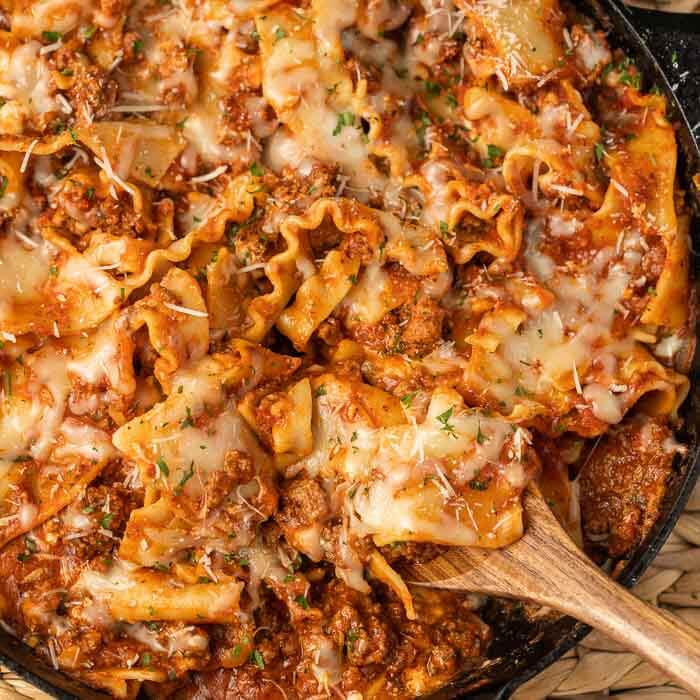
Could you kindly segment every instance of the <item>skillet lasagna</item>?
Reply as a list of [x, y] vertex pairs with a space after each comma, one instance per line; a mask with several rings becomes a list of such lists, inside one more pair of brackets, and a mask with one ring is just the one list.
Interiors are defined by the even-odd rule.
[[692, 349], [688, 272], [688, 218], [675, 187], [676, 142], [664, 99], [588, 20], [549, 0], [0, 0], [0, 615], [4, 631], [22, 640], [57, 669], [114, 696], [192, 699], [405, 698], [428, 693], [485, 658], [490, 637], [475, 597], [414, 587], [401, 576], [403, 562], [430, 559], [447, 546], [505, 547], [523, 533], [522, 491], [535, 478], [573, 537], [598, 555], [620, 557], [633, 550], [653, 524], [678, 445], [674, 438]]

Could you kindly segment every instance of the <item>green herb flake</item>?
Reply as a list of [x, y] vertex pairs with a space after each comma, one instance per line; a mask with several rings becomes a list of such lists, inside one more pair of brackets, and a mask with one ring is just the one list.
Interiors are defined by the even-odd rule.
[[285, 29], [281, 27], [277, 27], [274, 32], [274, 43], [275, 43], [287, 37], [287, 33]]
[[138, 39], [133, 42], [132, 47], [134, 53], [136, 54], [140, 54], [143, 52], [144, 48], [144, 42], [142, 39]]
[[163, 477], [168, 477], [170, 473], [167, 463], [163, 457], [159, 457], [156, 463], [159, 470], [160, 475], [165, 476]]
[[482, 480], [475, 478], [468, 482], [469, 487], [473, 490], [480, 491], [486, 491], [489, 487], [491, 479], [486, 479]]
[[476, 438], [478, 444], [482, 445], [486, 443], [490, 438], [482, 432], [480, 423], [479, 421], [478, 426]]
[[254, 162], [250, 167], [249, 169], [251, 174], [256, 177], [262, 177], [263, 175], [263, 170], [261, 166], [256, 162]]
[[114, 515], [113, 513], [105, 513], [101, 519], [100, 522], [101, 527], [106, 530], [111, 530], [111, 523], [113, 519]]
[[495, 161], [500, 158], [504, 155], [504, 151], [499, 147], [493, 144], [487, 144], [487, 157], [484, 161], [484, 167], [489, 168], [495, 167]]
[[339, 113], [336, 125], [332, 133], [333, 136], [336, 136], [340, 134], [344, 127], [354, 125], [355, 117], [353, 113], [348, 111]]
[[306, 610], [308, 610], [310, 606], [305, 596], [304, 595], [300, 595], [295, 598], [295, 602], [301, 607]]
[[265, 664], [263, 656], [259, 650], [254, 650], [250, 656], [250, 662], [257, 666], [261, 670], [265, 669]]
[[425, 82], [425, 90], [426, 94], [430, 97], [435, 97], [440, 95], [442, 88], [439, 83], [427, 80]]
[[458, 437], [455, 430], [454, 424], [450, 423], [450, 419], [453, 415], [454, 407], [450, 407], [440, 415], [436, 416], [436, 420], [442, 425], [441, 430], [446, 432], [447, 434], [456, 439]]
[[59, 31], [43, 31], [42, 36], [44, 40], [50, 43], [54, 43], [62, 39], [62, 35]]
[[407, 393], [400, 397], [400, 402], [404, 408], [411, 408], [413, 401], [416, 396], [418, 392], [415, 392], [411, 392]]
[[180, 426], [183, 429], [189, 427], [193, 427], [194, 425], [193, 417], [192, 414], [191, 409], [188, 405], [186, 408], [186, 417], [181, 421]]
[[194, 461], [192, 461], [190, 465], [188, 470], [184, 472], [182, 477], [175, 490], [179, 494], [184, 488], [187, 482], [193, 477], [194, 473]]
[[604, 147], [602, 143], [596, 143], [594, 147], [594, 152], [596, 161], [601, 162], [606, 152]]
[[58, 274], [58, 270], [57, 266], [53, 265], [49, 267], [49, 272], [51, 276], [57, 276]]
[[146, 652], [141, 655], [140, 661], [140, 665], [145, 668], [145, 667], [149, 667], [151, 664], [151, 657], [150, 653]]
[[325, 395], [328, 393], [327, 392], [324, 385], [320, 385], [315, 391], [314, 394], [316, 397], [320, 397]]
[[6, 193], [9, 182], [9, 180], [6, 175], [2, 175], [1, 177], [0, 175], [0, 198], [4, 197]]

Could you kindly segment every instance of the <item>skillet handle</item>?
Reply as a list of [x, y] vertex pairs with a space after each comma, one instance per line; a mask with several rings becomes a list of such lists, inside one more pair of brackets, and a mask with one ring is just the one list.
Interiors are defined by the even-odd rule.
[[696, 139], [700, 137], [700, 73], [697, 68], [700, 63], [700, 13], [677, 13], [652, 10], [629, 6], [618, 2], [618, 7], [638, 32], [663, 70], [673, 91], [683, 108], [691, 128], [698, 125], [694, 132]]

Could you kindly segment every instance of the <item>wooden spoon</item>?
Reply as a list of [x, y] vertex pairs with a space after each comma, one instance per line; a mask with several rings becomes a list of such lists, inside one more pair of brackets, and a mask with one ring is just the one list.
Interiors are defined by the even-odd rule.
[[537, 488], [532, 486], [525, 494], [526, 530], [522, 539], [503, 549], [454, 548], [426, 564], [413, 564], [405, 568], [412, 582], [433, 587], [483, 593], [495, 596], [521, 599], [552, 608], [571, 616], [603, 632], [659, 669], [695, 697], [700, 698], [700, 633], [679, 620], [666, 615], [640, 600], [599, 570], [572, 541], [560, 526]]

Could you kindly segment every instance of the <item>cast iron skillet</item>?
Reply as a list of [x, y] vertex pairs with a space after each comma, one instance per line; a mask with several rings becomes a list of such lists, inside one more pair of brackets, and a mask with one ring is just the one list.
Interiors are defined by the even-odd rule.
[[[670, 108], [670, 117], [676, 125], [679, 145], [678, 181], [688, 192], [687, 199], [694, 212], [692, 270], [696, 283], [700, 278], [700, 193], [692, 182], [692, 176], [700, 172], [700, 151], [696, 137], [700, 137], [700, 15], [682, 15], [620, 7], [612, 0], [575, 0], [576, 6], [610, 34], [611, 47], [624, 49], [640, 66], [646, 90], [655, 84], [665, 92]], [[478, 669], [467, 670], [452, 682], [431, 696], [429, 700], [507, 700], [518, 687], [557, 659], [586, 635], [591, 629], [568, 617], [556, 613], [531, 620], [522, 605], [494, 602], [487, 605], [484, 616], [493, 629], [494, 639], [487, 662]], [[655, 528], [628, 560], [618, 580], [627, 587], [633, 585], [652, 561], [675, 525], [700, 474], [700, 360], [696, 354], [691, 376], [691, 392], [683, 410], [685, 422], [682, 436], [689, 449], [687, 455], [677, 463]], [[107, 696], [86, 687], [48, 666], [27, 647], [0, 629], [0, 657], [5, 664], [26, 680], [60, 700], [104, 700]]]

